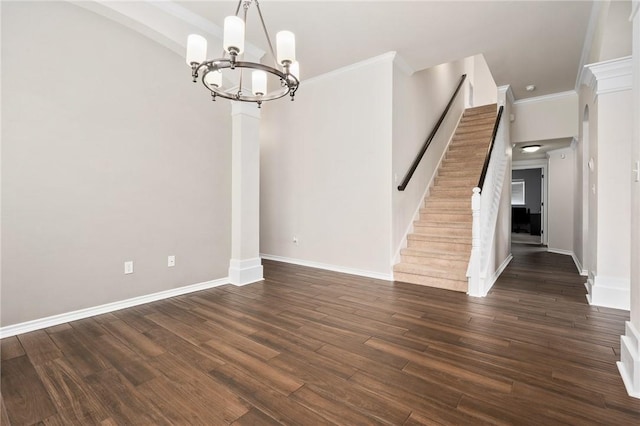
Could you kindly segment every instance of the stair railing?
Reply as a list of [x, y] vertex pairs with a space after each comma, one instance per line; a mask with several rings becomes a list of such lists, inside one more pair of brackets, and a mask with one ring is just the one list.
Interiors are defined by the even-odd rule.
[[457, 86], [447, 105], [429, 135], [405, 176], [401, 184], [396, 188], [400, 191], [404, 191], [416, 170], [419, 164], [444, 120], [463, 84], [467, 75], [464, 73], [461, 77]]
[[[507, 157], [505, 153], [507, 141], [505, 137], [497, 138], [504, 106], [500, 106], [494, 127], [491, 140], [477, 187], [473, 188], [473, 194], [471, 198], [472, 216], [472, 247], [468, 273], [469, 280], [468, 295], [480, 297], [485, 296], [488, 290], [485, 284], [490, 250], [493, 244], [501, 195], [507, 166]], [[494, 149], [498, 145], [498, 150], [494, 156]]]

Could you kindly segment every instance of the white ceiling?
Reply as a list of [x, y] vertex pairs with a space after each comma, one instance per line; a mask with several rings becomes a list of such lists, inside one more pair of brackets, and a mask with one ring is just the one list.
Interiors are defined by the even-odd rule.
[[[546, 159], [547, 153], [550, 151], [570, 147], [573, 138], [561, 138], [559, 139], [552, 139], [540, 141], [533, 141], [518, 143], [514, 144], [512, 152], [512, 160], [515, 161], [542, 159]], [[541, 149], [533, 153], [528, 153], [522, 152], [522, 147], [523, 147], [528, 145], [540, 145]]]
[[[511, 84], [516, 100], [574, 89], [592, 4], [591, 1], [316, 1], [279, 1], [261, 0], [260, 4], [266, 24], [272, 39], [277, 31], [284, 29], [293, 31], [296, 35], [297, 52], [303, 80], [390, 51], [396, 51], [415, 71], [480, 53], [484, 54], [498, 86]], [[180, 5], [221, 27], [225, 16], [235, 13], [237, 1], [175, 1]], [[246, 39], [267, 52], [268, 48], [253, 5], [249, 12]], [[535, 84], [537, 88], [532, 92], [524, 91], [527, 84]]]

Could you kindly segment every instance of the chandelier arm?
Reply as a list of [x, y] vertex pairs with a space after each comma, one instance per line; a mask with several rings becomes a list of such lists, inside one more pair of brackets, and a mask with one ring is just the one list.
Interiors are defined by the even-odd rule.
[[275, 65], [278, 66], [277, 61], [277, 57], [274, 51], [274, 50], [270, 37], [266, 28], [265, 22], [262, 14], [258, 0], [254, 0], [255, 2], [258, 13], [264, 33], [269, 46], [270, 52], [273, 58], [274, 62]]
[[238, 15], [240, 8], [241, 7], [244, 0], [239, 0], [238, 3], [235, 14], [235, 16], [239, 16]]
[[232, 100], [246, 102], [260, 103], [281, 98], [289, 94], [293, 97], [299, 86], [299, 82], [297, 78], [290, 74], [286, 74], [276, 68], [266, 65], [252, 62], [236, 61], [233, 66], [241, 69], [245, 68], [261, 70], [271, 74], [279, 78], [284, 83], [279, 90], [258, 96], [244, 95], [238, 92], [228, 92], [219, 87], [208, 85], [205, 80], [207, 73], [232, 67], [232, 61], [229, 59], [216, 59], [204, 62], [199, 66], [205, 68], [202, 77], [202, 83], [213, 95]]

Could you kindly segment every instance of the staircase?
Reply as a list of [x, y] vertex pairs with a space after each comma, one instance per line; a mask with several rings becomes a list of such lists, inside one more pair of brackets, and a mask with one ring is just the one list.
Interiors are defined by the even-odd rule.
[[493, 104], [465, 110], [445, 157], [439, 167], [435, 181], [419, 213], [419, 220], [414, 222], [413, 232], [407, 236], [407, 248], [401, 250], [401, 262], [394, 266], [394, 280], [463, 292], [467, 292], [468, 283], [466, 274], [471, 250], [471, 229], [472, 223], [471, 200], [472, 190], [478, 183], [496, 119], [497, 105]]

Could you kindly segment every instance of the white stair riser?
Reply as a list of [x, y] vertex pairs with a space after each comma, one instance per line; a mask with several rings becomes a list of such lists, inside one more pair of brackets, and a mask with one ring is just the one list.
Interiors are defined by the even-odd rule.
[[471, 229], [451, 227], [447, 228], [443, 227], [425, 226], [414, 225], [414, 233], [422, 235], [437, 236], [448, 236], [463, 237], [467, 237], [471, 238]]
[[444, 269], [444, 268], [454, 270], [466, 270], [469, 262], [451, 260], [447, 259], [433, 258], [429, 258], [418, 256], [405, 256], [401, 256], [401, 261], [407, 263], [427, 265]]
[[424, 285], [432, 287], [462, 292], [467, 292], [468, 288], [467, 282], [463, 282], [438, 278], [420, 276], [412, 274], [398, 273], [394, 273], [394, 279], [397, 281], [405, 282], [413, 284]]
[[451, 242], [434, 241], [414, 240], [408, 240], [407, 246], [410, 248], [440, 250], [447, 251], [451, 251], [459, 253], [470, 253], [471, 249], [471, 243], [468, 244]]

